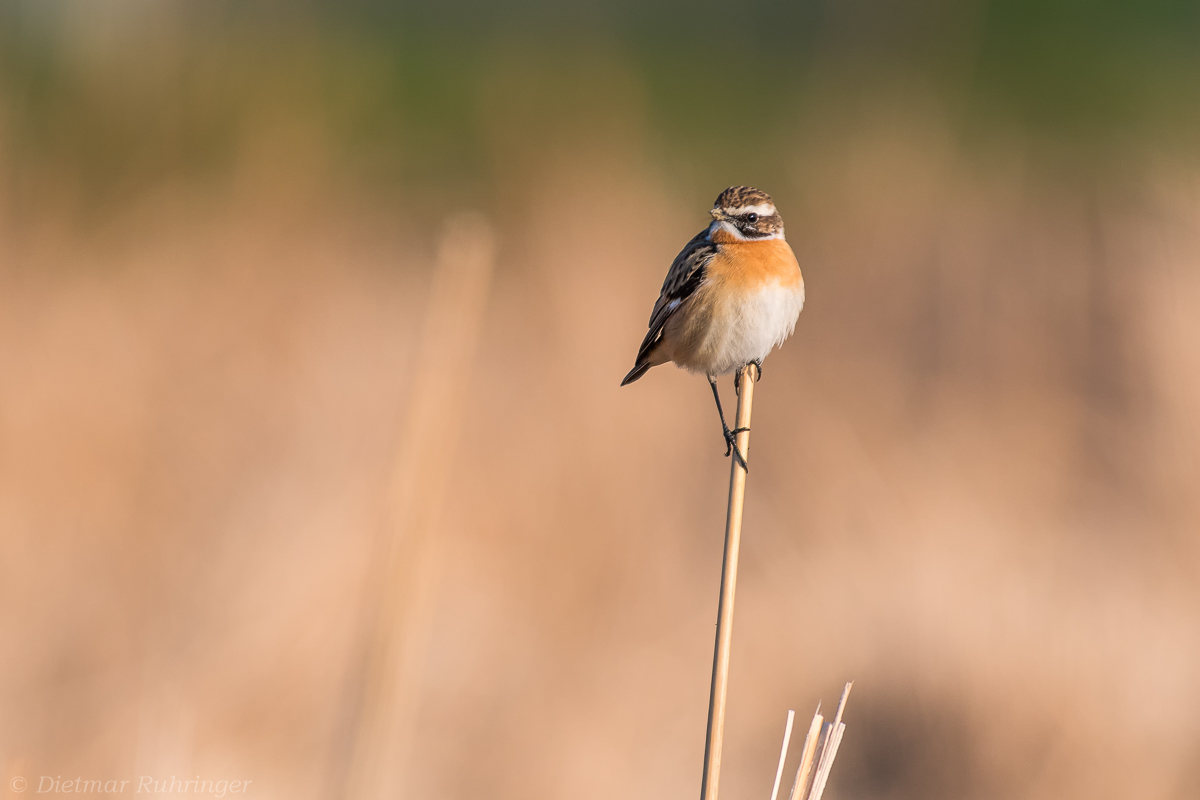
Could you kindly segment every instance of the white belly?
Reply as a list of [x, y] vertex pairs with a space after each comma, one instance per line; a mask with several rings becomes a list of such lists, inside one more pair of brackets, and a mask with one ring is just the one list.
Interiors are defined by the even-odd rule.
[[792, 286], [769, 285], [736, 301], [729, 302], [725, 312], [714, 319], [693, 361], [695, 367], [711, 376], [731, 373], [749, 362], [761, 360], [776, 346], [782, 343], [793, 331], [804, 302], [803, 283]]

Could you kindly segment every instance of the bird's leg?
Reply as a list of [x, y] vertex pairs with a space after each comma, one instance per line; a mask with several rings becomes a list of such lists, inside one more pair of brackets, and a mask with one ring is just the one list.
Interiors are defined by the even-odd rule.
[[716, 383], [711, 376], [707, 376], [716, 402], [724, 436], [727, 446], [725, 456], [728, 457], [732, 454], [737, 461], [747, 473], [748, 466], [736, 443], [736, 434], [749, 431], [749, 428], [736, 428], [731, 430], [725, 421]]

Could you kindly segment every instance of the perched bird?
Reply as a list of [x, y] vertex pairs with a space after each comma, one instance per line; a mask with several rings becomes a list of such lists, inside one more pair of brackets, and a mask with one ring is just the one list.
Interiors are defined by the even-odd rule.
[[736, 447], [735, 436], [741, 429], [728, 429], [714, 378], [754, 364], [761, 378], [761, 362], [774, 346], [780, 345], [793, 331], [805, 298], [803, 278], [796, 257], [784, 237], [784, 225], [769, 194], [750, 187], [737, 185], [720, 193], [710, 213], [714, 220], [685, 246], [671, 265], [649, 320], [649, 329], [640, 346], [633, 369], [622, 379], [622, 387], [642, 377], [650, 368], [670, 361], [689, 371], [706, 375], [714, 394], [729, 457], [731, 451], [744, 469], [746, 461]]

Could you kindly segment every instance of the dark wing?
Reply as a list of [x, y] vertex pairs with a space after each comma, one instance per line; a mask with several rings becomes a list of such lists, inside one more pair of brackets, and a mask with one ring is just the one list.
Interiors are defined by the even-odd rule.
[[637, 363], [642, 363], [661, 337], [663, 328], [669, 318], [696, 290], [704, 280], [707, 266], [716, 253], [717, 245], [707, 239], [709, 230], [705, 229], [694, 237], [675, 258], [664, 281], [660, 295], [653, 309], [649, 322], [649, 330], [638, 351]]

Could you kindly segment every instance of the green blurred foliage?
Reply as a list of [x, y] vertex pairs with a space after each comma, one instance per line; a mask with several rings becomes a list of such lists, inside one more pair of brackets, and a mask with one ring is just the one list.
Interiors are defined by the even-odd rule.
[[707, 169], [722, 175], [731, 163], [750, 175], [769, 169], [796, 128], [837, 107], [852, 111], [862, 98], [912, 83], [938, 96], [968, 137], [1013, 129], [1074, 148], [1125, 146], [1131, 140], [1169, 143], [1189, 150], [1200, 103], [1200, 6], [1176, 0], [1110, 1], [852, 2], [577, 2], [311, 3], [297, 7], [266, 3], [106, 4], [29, 0], [0, 5], [0, 97], [11, 194], [34, 199], [48, 169], [77, 183], [88, 204], [109, 204], [158, 181], [220, 177], [235, 163], [247, 131], [257, 125], [301, 123], [319, 128], [338, 170], [385, 192], [400, 186], [486, 198], [498, 167], [489, 129], [497, 109], [508, 109], [532, 148], [562, 124], [591, 125], [589, 103], [605, 81], [591, 70], [598, 60], [621, 64], [632, 79], [624, 86], [667, 168], [691, 192], [689, 176], [709, 194]]

